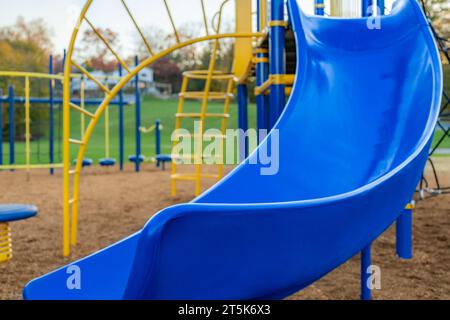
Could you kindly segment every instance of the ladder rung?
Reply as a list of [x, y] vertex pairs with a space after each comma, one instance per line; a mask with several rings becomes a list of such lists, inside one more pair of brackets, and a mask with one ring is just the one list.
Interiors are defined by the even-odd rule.
[[[211, 100], [225, 100], [225, 99], [233, 97], [233, 94], [231, 93], [212, 92], [208, 94], [208, 99]], [[200, 91], [201, 92], [183, 92], [178, 95], [182, 97], [193, 99], [202, 99], [205, 97], [205, 93]]]
[[84, 109], [73, 103], [69, 103], [70, 107], [75, 110], [92, 118], [95, 118], [95, 115], [88, 111]]
[[70, 199], [69, 202], [70, 205], [74, 204], [76, 201], [75, 199]]
[[69, 173], [69, 175], [73, 175], [77, 173], [77, 170], [70, 170]]
[[[203, 114], [199, 113], [177, 113], [176, 116], [178, 118], [201, 118]], [[229, 118], [230, 116], [229, 114], [215, 113], [205, 113], [203, 116], [206, 118]]]
[[74, 144], [83, 145], [84, 143], [82, 141], [75, 139], [69, 139], [69, 142]]

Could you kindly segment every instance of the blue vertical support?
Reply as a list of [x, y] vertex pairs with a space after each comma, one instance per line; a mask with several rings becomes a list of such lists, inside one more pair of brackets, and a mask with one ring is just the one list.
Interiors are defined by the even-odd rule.
[[0, 165], [3, 165], [3, 92], [1, 88], [0, 89]]
[[[285, 27], [281, 23], [285, 21], [284, 12], [285, 14], [284, 5], [285, 5], [284, 0], [271, 0], [271, 16], [270, 39], [270, 71], [271, 77], [281, 76], [285, 74]], [[270, 92], [270, 129], [272, 128], [278, 119], [285, 105], [285, 85], [281, 83], [275, 83], [271, 85]]]
[[377, 0], [377, 5], [379, 10], [378, 14], [381, 16], [385, 15], [385, 0]]
[[368, 282], [371, 275], [368, 271], [369, 271], [369, 267], [371, 266], [371, 244], [369, 244], [361, 253], [361, 271], [360, 269], [361, 275], [361, 299], [364, 300], [371, 300], [371, 289], [368, 285]]
[[[49, 163], [52, 164], [54, 163], [54, 90], [54, 86], [53, 88], [54, 81], [53, 79], [49, 79]], [[52, 75], [54, 71], [53, 68], [53, 57], [54, 56], [50, 55], [49, 60], [49, 74]], [[54, 173], [54, 168], [50, 168], [50, 174], [53, 175]]]
[[325, 5], [324, 0], [315, 0], [315, 14], [317, 15], [324, 16], [325, 12]]
[[396, 248], [397, 254], [400, 258], [405, 259], [411, 259], [413, 254], [412, 253], [412, 236], [413, 225], [412, 212], [413, 210], [412, 205], [409, 205], [403, 212], [396, 222]]
[[[140, 130], [141, 122], [141, 104], [139, 86], [139, 75], [137, 72], [135, 79], [135, 100], [136, 98], [135, 105], [136, 110], [135, 113], [135, 124], [136, 156], [135, 168], [136, 172], [140, 172], [141, 154], [141, 134]], [[136, 55], [135, 60], [135, 65], [138, 66], [139, 64], [139, 59]]]
[[[156, 150], [155, 151], [155, 155], [156, 157], [160, 155], [161, 155], [161, 123], [159, 119], [155, 121], [155, 146]], [[161, 161], [157, 160], [157, 167], [160, 167], [160, 162]]]
[[[261, 130], [268, 129], [269, 109], [269, 101], [266, 95], [256, 95], [257, 115], [257, 128], [258, 132]], [[256, 85], [257, 87], [261, 86], [264, 82], [268, 80], [269, 70], [268, 56], [268, 52], [262, 52], [257, 52], [256, 57], [258, 59], [258, 63], [256, 65]], [[258, 18], [257, 21], [257, 32], [263, 32], [260, 19]], [[260, 17], [261, 13], [260, 1], [257, 1], [257, 16]], [[263, 49], [259, 48], [260, 51]], [[259, 140], [259, 134], [258, 137]]]
[[[124, 167], [124, 101], [123, 90], [121, 89], [118, 94], [119, 98], [119, 158], [120, 170], [123, 171]], [[122, 64], [118, 64], [118, 74], [120, 78], [122, 78], [123, 74]]]
[[15, 96], [14, 92], [14, 88], [11, 84], [8, 88], [8, 100], [9, 122], [9, 164], [14, 166], [15, 162], [15, 113], [14, 96]]
[[238, 105], [238, 125], [239, 129], [243, 131], [243, 136], [239, 140], [244, 143], [239, 145], [239, 162], [244, 161], [248, 156], [248, 140], [246, 135], [248, 130], [248, 88], [246, 83], [242, 83], [237, 85]]
[[372, 7], [373, 3], [373, 0], [362, 0], [362, 17], [367, 17], [371, 15], [370, 13], [369, 15], [369, 8]]

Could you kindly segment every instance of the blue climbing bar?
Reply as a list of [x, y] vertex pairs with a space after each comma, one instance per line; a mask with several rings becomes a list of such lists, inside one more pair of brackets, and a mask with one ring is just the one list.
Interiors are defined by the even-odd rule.
[[272, 79], [272, 84], [270, 90], [270, 130], [277, 121], [285, 105], [285, 85], [281, 79], [285, 73], [285, 28], [287, 24], [285, 20], [285, 5], [284, 0], [271, 0], [271, 7], [270, 36], [269, 46], [270, 56], [270, 76]]
[[14, 88], [11, 84], [8, 88], [8, 102], [9, 124], [9, 164], [11, 165], [15, 164], [15, 113], [14, 96], [15, 96], [14, 92]]
[[247, 84], [238, 84], [237, 88], [238, 102], [238, 126], [241, 131], [240, 133], [242, 136], [239, 140], [239, 163], [245, 160], [248, 156], [248, 140], [247, 136], [248, 126], [248, 91]]
[[[52, 164], [54, 163], [54, 81], [53, 79], [49, 79], [49, 133], [49, 163]], [[49, 60], [49, 73], [51, 76], [54, 72], [53, 67], [54, 69], [53, 62], [53, 57], [54, 56], [50, 55]], [[54, 168], [50, 168], [50, 174], [53, 175], [54, 173]]]
[[325, 12], [325, 5], [324, 0], [315, 0], [315, 14], [317, 15], [324, 16]]
[[[119, 115], [119, 160], [120, 170], [123, 171], [124, 167], [124, 99], [123, 90], [120, 90], [118, 94], [119, 104], [119, 109], [118, 107]], [[123, 71], [122, 66], [119, 62], [118, 67], [118, 74], [121, 79], [123, 75]]]
[[369, 244], [361, 253], [361, 271], [360, 269], [361, 275], [361, 300], [371, 300], [371, 289], [369, 286], [369, 282], [371, 274], [370, 275], [371, 257], [371, 244]]
[[412, 245], [412, 237], [413, 223], [412, 212], [414, 208], [414, 203], [410, 203], [403, 211], [403, 212], [396, 222], [396, 248], [397, 254], [400, 258], [405, 259], [412, 259], [413, 254], [412, 251], [413, 246]]
[[[140, 172], [141, 156], [141, 133], [140, 129], [141, 125], [141, 101], [139, 87], [139, 75], [137, 72], [135, 79], [135, 133], [136, 153], [135, 170], [136, 172]], [[137, 67], [139, 64], [139, 59], [136, 55], [135, 60], [135, 66]]]

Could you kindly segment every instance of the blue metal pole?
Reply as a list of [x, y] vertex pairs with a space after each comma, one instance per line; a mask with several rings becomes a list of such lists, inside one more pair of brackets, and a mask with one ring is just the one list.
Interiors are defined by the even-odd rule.
[[[49, 82], [49, 158], [50, 164], [54, 164], [54, 100], [53, 83], [54, 83], [52, 79], [50, 79]], [[50, 55], [49, 60], [49, 74], [52, 75], [53, 73], [53, 57], [54, 56]], [[54, 174], [54, 170], [52, 167], [50, 170], [50, 174], [52, 175]]]
[[318, 15], [323, 16], [325, 13], [325, 5], [324, 0], [315, 0], [315, 14]]
[[239, 162], [243, 161], [247, 158], [248, 154], [248, 140], [246, 135], [248, 128], [248, 91], [247, 84], [238, 84], [237, 88], [238, 98], [238, 123], [239, 129], [243, 131], [243, 136], [240, 140], [241, 142], [243, 138], [243, 145], [239, 145]]
[[[118, 96], [119, 94], [119, 156], [120, 170], [123, 171], [124, 167], [124, 101], [123, 90], [120, 90]], [[123, 74], [122, 64], [118, 64], [118, 73], [120, 78], [122, 78]]]
[[406, 208], [396, 222], [396, 248], [397, 254], [400, 258], [405, 259], [412, 259], [412, 231], [413, 227], [412, 214], [412, 208]]
[[369, 14], [369, 10], [368, 9], [373, 6], [373, 0], [362, 0], [362, 15], [363, 17], [367, 17], [371, 15], [373, 14]]
[[9, 115], [9, 164], [11, 165], [15, 164], [15, 116], [14, 95], [14, 88], [11, 84], [8, 88], [8, 93]]
[[[256, 95], [257, 115], [257, 131], [269, 128], [268, 127], [268, 123], [267, 121], [269, 118], [268, 114], [269, 110], [268, 106], [269, 102], [265, 95]], [[256, 85], [257, 87], [261, 86], [264, 82], [268, 80], [269, 68], [268, 57], [268, 53], [258, 52], [255, 56], [261, 61], [256, 64]], [[260, 17], [261, 14], [260, 1], [257, 1], [257, 17]], [[262, 32], [261, 22], [259, 18], [257, 20], [257, 28], [258, 32]], [[263, 59], [267, 59], [267, 62], [263, 62], [262, 58]], [[259, 134], [258, 137], [259, 140]]]
[[[137, 72], [135, 79], [135, 99], [136, 97], [135, 105], [136, 109], [135, 116], [135, 124], [136, 146], [136, 172], [140, 172], [140, 168], [141, 146], [141, 135], [140, 131], [141, 121], [141, 105], [139, 87], [139, 75]], [[139, 64], [139, 59], [136, 55], [135, 60], [135, 65], [138, 66]]]
[[364, 300], [371, 300], [371, 289], [368, 285], [368, 282], [371, 274], [367, 271], [371, 265], [371, 244], [369, 244], [361, 253], [361, 299]]
[[379, 10], [379, 15], [383, 16], [384, 14], [385, 16], [385, 0], [377, 0], [377, 5], [380, 11]]
[[[160, 121], [158, 118], [155, 123], [155, 140], [156, 138], [155, 145], [156, 149], [155, 152], [155, 156], [157, 156], [161, 154], [161, 138], [160, 125]], [[160, 161], [158, 159], [157, 163], [157, 167], [161, 166], [160, 165]]]
[[[277, 24], [278, 23], [285, 20], [284, 13], [285, 13], [283, 0], [271, 0], [271, 18], [272, 24], [270, 31], [270, 72], [271, 76], [280, 76], [285, 74], [285, 27], [281, 25]], [[271, 85], [270, 98], [270, 129], [272, 128], [278, 119], [285, 105], [285, 85], [280, 83]]]
[[3, 165], [3, 92], [1, 88], [0, 89], [0, 165]]

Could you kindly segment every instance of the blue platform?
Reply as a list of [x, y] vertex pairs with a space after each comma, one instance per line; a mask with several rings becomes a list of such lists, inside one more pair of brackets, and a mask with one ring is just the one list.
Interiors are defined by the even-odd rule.
[[116, 160], [112, 158], [102, 158], [104, 159], [100, 159], [99, 162], [100, 165], [105, 167], [114, 166], [116, 164]]
[[[69, 290], [66, 285], [67, 266], [32, 281], [23, 290], [26, 299], [264, 299], [283, 298], [306, 287], [347, 261], [366, 248], [396, 221], [411, 198], [424, 168], [440, 106], [442, 75], [439, 55], [426, 19], [416, 0], [398, 0], [390, 15], [381, 18], [381, 29], [369, 30], [366, 19], [325, 18], [305, 15], [300, 11], [296, 0], [288, 0], [289, 12], [297, 42], [298, 69], [292, 94], [281, 117], [270, 134], [252, 154], [220, 183], [192, 202], [171, 207], [161, 211], [149, 221], [141, 231], [122, 241], [73, 264], [82, 270], [82, 290]], [[258, 162], [258, 154], [271, 150], [272, 162], [269, 166]]]
[[[93, 160], [88, 158], [86, 158], [82, 160], [82, 167], [88, 167], [93, 165]], [[74, 160], [73, 163], [75, 166], [77, 162], [77, 160]]]
[[0, 223], [4, 223], [27, 219], [33, 217], [37, 215], [38, 211], [37, 207], [31, 205], [13, 204], [7, 204], [5, 205], [0, 205]]
[[138, 157], [135, 155], [130, 155], [128, 158], [129, 161], [133, 163], [137, 163], [135, 162], [139, 161], [139, 163], [143, 163], [145, 160], [145, 156], [141, 155], [140, 155], [138, 160]]

